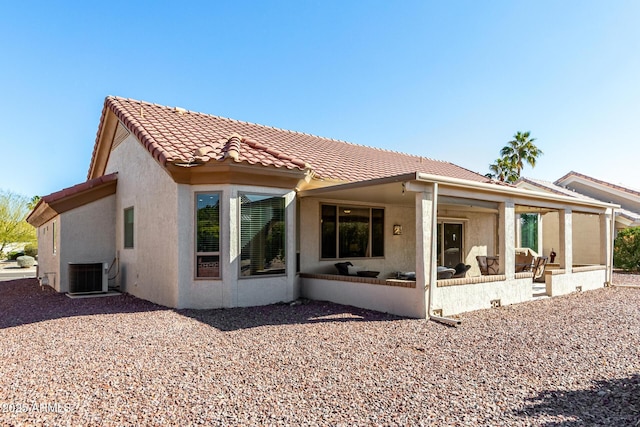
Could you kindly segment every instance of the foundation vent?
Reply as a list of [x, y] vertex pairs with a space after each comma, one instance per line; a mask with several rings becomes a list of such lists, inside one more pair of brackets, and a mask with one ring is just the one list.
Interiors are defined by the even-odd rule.
[[576, 286], [576, 292], [582, 292], [582, 286]]
[[491, 308], [497, 308], [501, 307], [501, 301], [500, 299], [490, 300]]

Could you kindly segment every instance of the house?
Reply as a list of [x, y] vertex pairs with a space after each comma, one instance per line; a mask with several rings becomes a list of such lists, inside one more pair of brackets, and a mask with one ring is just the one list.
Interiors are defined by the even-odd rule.
[[[40, 277], [59, 292], [69, 292], [71, 266], [86, 263], [107, 263], [110, 285], [134, 295], [169, 307], [210, 308], [262, 305], [304, 297], [331, 301], [413, 317], [450, 314], [532, 300], [532, 271], [516, 271], [517, 215], [554, 213], [557, 221], [558, 267], [544, 276], [547, 295], [553, 295], [601, 287], [610, 281], [613, 214], [618, 205], [566, 195], [522, 189], [496, 182], [451, 163], [371, 147], [118, 97], [106, 97], [86, 182], [44, 197], [27, 218], [38, 229]], [[581, 231], [594, 235], [596, 257], [584, 263], [573, 243], [573, 214], [594, 216], [596, 227]], [[465, 277], [438, 281], [437, 266], [471, 265]], [[475, 256], [489, 256], [496, 261], [494, 275], [482, 275]], [[335, 263], [351, 262], [350, 275], [337, 275]]]
[[[609, 202], [620, 206], [616, 210], [614, 220], [614, 238], [621, 229], [640, 226], [640, 191], [604, 181], [577, 172], [571, 171], [553, 183], [548, 181], [523, 177], [516, 183], [516, 187], [537, 191], [544, 191], [552, 193], [566, 195], [587, 200]], [[540, 229], [544, 236], [545, 250], [549, 251], [553, 246], [557, 246], [553, 239], [557, 232], [554, 220], [545, 225], [541, 220]], [[578, 246], [592, 251], [595, 245], [580, 241]]]

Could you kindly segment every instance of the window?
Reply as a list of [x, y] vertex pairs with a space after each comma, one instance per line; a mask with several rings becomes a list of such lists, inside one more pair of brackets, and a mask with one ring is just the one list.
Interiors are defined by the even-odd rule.
[[450, 267], [455, 267], [458, 263], [462, 262], [463, 256], [463, 223], [454, 223], [442, 222], [438, 223], [437, 234], [437, 243], [438, 265]]
[[196, 193], [196, 277], [201, 278], [220, 278], [220, 193]]
[[520, 243], [520, 247], [526, 248], [530, 248], [536, 252], [538, 251], [538, 213], [524, 213], [520, 215], [520, 235], [521, 239]]
[[321, 258], [348, 258], [371, 257], [384, 257], [384, 209], [376, 208], [330, 205], [322, 205], [321, 210]]
[[124, 248], [134, 248], [134, 209], [135, 208], [131, 207], [124, 210]]
[[52, 224], [52, 250], [53, 254], [56, 254], [57, 250], [56, 241], [56, 221], [54, 220]]
[[286, 225], [285, 218], [285, 199], [280, 196], [240, 193], [240, 238], [241, 249], [240, 276], [248, 276], [278, 274], [285, 274], [285, 258]]

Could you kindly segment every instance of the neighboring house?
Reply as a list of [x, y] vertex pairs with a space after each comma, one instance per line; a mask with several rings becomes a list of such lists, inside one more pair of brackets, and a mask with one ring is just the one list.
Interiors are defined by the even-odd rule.
[[[615, 210], [614, 229], [614, 239], [620, 229], [640, 226], [640, 192], [632, 189], [600, 180], [572, 171], [553, 182], [530, 178], [522, 178], [516, 183], [516, 187], [537, 191], [542, 191], [579, 198], [584, 200], [614, 203], [620, 206]], [[547, 221], [541, 216], [539, 226], [541, 239], [544, 243], [544, 252], [548, 253], [553, 247], [559, 246], [555, 240], [557, 229], [555, 220]], [[592, 253], [591, 259], [595, 259], [599, 242], [590, 242], [590, 234], [574, 237], [574, 247], [581, 247], [583, 251]], [[597, 227], [596, 219], [582, 216], [574, 218], [574, 221], [581, 221], [584, 227]]]
[[[380, 149], [118, 97], [106, 97], [86, 182], [43, 198], [27, 219], [38, 228], [40, 277], [60, 292], [68, 292], [70, 263], [108, 263], [112, 286], [142, 298], [171, 307], [210, 308], [262, 305], [304, 297], [333, 301], [408, 316], [449, 315], [477, 309], [532, 300], [532, 272], [516, 272], [517, 215], [555, 213], [557, 222], [558, 266], [545, 276], [547, 294], [554, 295], [600, 287], [610, 281], [613, 204], [559, 194], [525, 190], [487, 180], [484, 176], [447, 162]], [[596, 256], [588, 262], [572, 243], [575, 233], [597, 236]], [[453, 266], [459, 263], [472, 265], [465, 278], [438, 280], [437, 266]], [[338, 275], [334, 264], [348, 261], [365, 271], [378, 271], [378, 278]], [[475, 257], [490, 255], [497, 260], [496, 275], [481, 276]], [[573, 230], [573, 214], [592, 215], [597, 219], [595, 228]]]

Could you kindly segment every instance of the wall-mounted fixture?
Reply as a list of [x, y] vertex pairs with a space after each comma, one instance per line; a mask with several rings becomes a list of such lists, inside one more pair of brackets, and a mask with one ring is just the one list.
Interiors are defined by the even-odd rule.
[[393, 224], [393, 235], [402, 235], [402, 225], [395, 224], [394, 226]]

